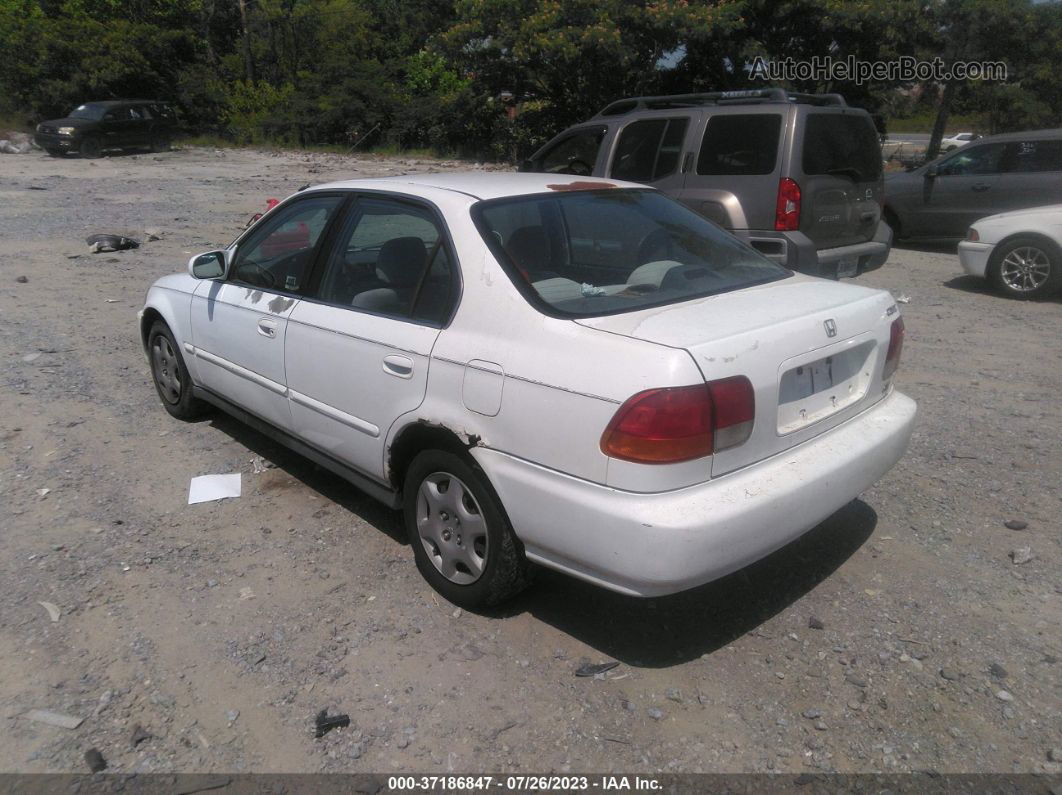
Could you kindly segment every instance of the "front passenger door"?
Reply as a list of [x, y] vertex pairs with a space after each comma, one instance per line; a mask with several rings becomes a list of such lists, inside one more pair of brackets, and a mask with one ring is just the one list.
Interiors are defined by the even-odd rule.
[[298, 436], [335, 458], [381, 481], [384, 476], [384, 443], [390, 426], [398, 417], [419, 407], [425, 396], [430, 354], [440, 330], [449, 320], [457, 299], [457, 269], [443, 222], [431, 207], [399, 197], [366, 195], [357, 202], [339, 230], [311, 300], [301, 301], [290, 314], [285, 358], [294, 429]]
[[190, 306], [193, 349], [201, 385], [277, 427], [289, 431], [291, 423], [284, 366], [284, 347], [289, 317], [305, 287], [317, 250], [345, 198], [341, 194], [307, 195], [284, 204], [269, 213], [236, 245], [226, 281], [205, 281], [197, 287]]
[[968, 226], [978, 219], [1002, 211], [1005, 201], [998, 187], [1003, 147], [1002, 143], [969, 144], [936, 166], [936, 177], [923, 176], [921, 213], [914, 213], [916, 227], [909, 230], [912, 235], [934, 237], [964, 237]]

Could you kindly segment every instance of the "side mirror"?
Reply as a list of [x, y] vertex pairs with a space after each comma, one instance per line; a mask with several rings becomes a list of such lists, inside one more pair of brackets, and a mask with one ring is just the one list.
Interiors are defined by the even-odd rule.
[[229, 261], [229, 250], [216, 250], [193, 256], [188, 263], [188, 271], [192, 277], [202, 280], [207, 280], [223, 278], [226, 274]]
[[519, 172], [531, 172], [535, 170], [535, 165], [532, 159], [528, 158], [523, 160], [519, 166], [518, 169]]
[[935, 179], [938, 175], [938, 170], [936, 166], [930, 166], [924, 174], [924, 178], [929, 179]]

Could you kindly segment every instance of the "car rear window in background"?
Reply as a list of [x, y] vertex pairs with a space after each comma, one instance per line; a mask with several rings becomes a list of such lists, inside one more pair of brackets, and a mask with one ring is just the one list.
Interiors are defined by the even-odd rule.
[[1027, 173], [1062, 171], [1062, 140], [1035, 140], [1007, 144], [1004, 155], [1004, 171]]
[[741, 114], [737, 115], [717, 115], [709, 119], [698, 158], [697, 173], [703, 175], [763, 175], [773, 173], [776, 163], [782, 118], [780, 114]]
[[493, 200], [476, 205], [472, 212], [483, 239], [521, 292], [535, 305], [550, 314], [573, 317], [608, 315], [692, 299], [784, 278], [791, 272], [767, 259], [698, 214], [655, 190], [609, 190], [595, 191], [559, 191], [553, 194]]
[[640, 182], [651, 182], [674, 173], [677, 169], [689, 118], [681, 118], [644, 120], [628, 124], [620, 134], [610, 174], [612, 178]]
[[803, 172], [808, 175], [833, 175], [854, 177], [858, 181], [873, 181], [881, 177], [882, 165], [881, 149], [878, 135], [870, 119], [863, 115], [844, 115], [837, 113], [809, 113], [806, 118], [803, 142]]

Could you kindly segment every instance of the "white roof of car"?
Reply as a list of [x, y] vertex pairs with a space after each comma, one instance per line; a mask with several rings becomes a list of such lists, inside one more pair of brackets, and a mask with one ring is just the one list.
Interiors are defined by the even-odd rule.
[[586, 190], [616, 188], [645, 188], [646, 186], [628, 182], [590, 177], [553, 174], [477, 171], [473, 172], [415, 174], [375, 179], [360, 179], [340, 181], [313, 186], [313, 190], [329, 189], [364, 190], [386, 190], [417, 194], [419, 189], [429, 189], [451, 191], [482, 200], [549, 192], [559, 190]]

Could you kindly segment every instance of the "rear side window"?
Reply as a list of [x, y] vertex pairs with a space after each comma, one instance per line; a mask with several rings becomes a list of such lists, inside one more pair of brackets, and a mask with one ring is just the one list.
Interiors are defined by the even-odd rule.
[[1035, 140], [1007, 144], [1004, 155], [1005, 164], [1003, 170], [1010, 172], [1029, 173], [1062, 171], [1062, 140]]
[[610, 174], [613, 178], [639, 182], [652, 182], [674, 173], [677, 169], [688, 124], [688, 118], [643, 120], [627, 125], [620, 134]]
[[709, 118], [697, 162], [697, 173], [703, 175], [761, 175], [773, 173], [776, 164], [782, 118], [780, 114], [743, 114], [739, 115], [719, 115]]
[[864, 115], [846, 115], [827, 113], [810, 113], [805, 120], [802, 171], [808, 175], [826, 175], [849, 176], [858, 181], [875, 181], [881, 176], [882, 162], [879, 138], [871, 120]]

